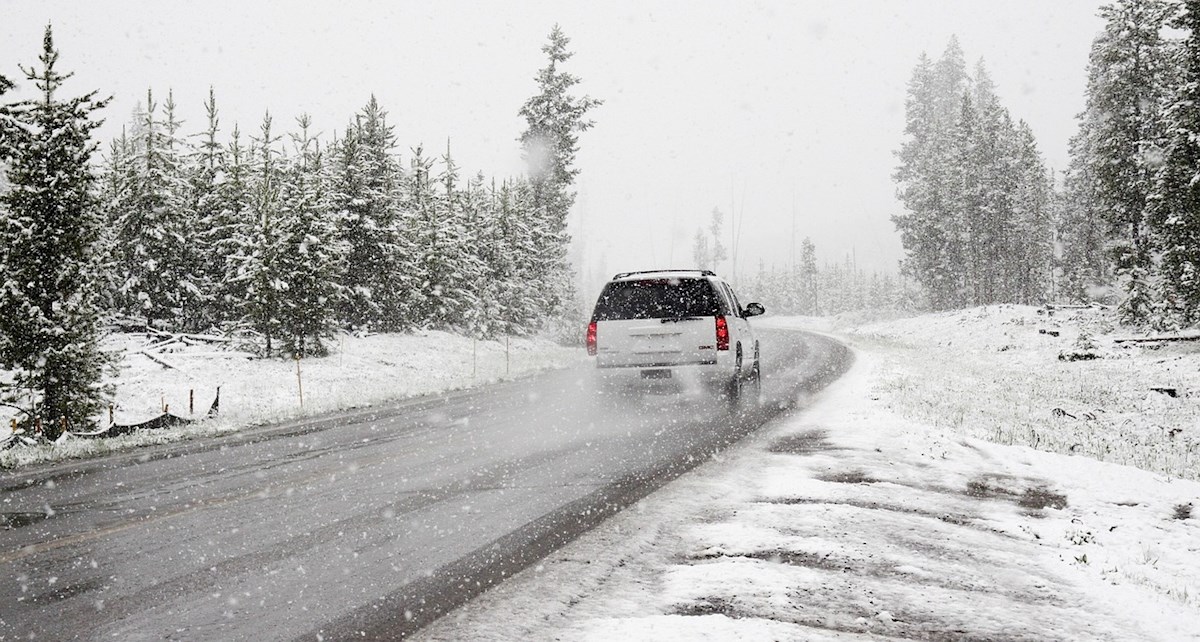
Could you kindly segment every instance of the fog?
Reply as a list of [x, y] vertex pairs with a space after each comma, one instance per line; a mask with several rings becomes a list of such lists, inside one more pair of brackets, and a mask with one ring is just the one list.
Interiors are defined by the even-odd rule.
[[[735, 279], [751, 274], [760, 263], [786, 265], [794, 243], [810, 236], [822, 262], [853, 258], [863, 270], [894, 271], [903, 251], [889, 217], [899, 209], [890, 177], [903, 130], [905, 86], [921, 51], [937, 56], [956, 34], [971, 66], [983, 57], [1007, 108], [1031, 124], [1049, 166], [1061, 170], [1082, 99], [1089, 42], [1102, 24], [1094, 15], [1101, 2], [1080, 0], [977, 2], [662, 2], [384, 3], [354, 2], [299, 8], [283, 2], [208, 2], [191, 5], [144, 2], [53, 3], [5, 0], [0, 28], [0, 71], [11, 77], [36, 60], [44, 24], [52, 21], [62, 69], [77, 72], [68, 87], [75, 93], [96, 89], [113, 96], [100, 137], [116, 137], [149, 86], [160, 100], [172, 89], [189, 133], [202, 128], [204, 99], [211, 84], [215, 88], [225, 134], [237, 123], [251, 133], [268, 109], [281, 127], [307, 112], [328, 141], [374, 93], [389, 112], [405, 160], [418, 143], [434, 154], [449, 150], [466, 173], [503, 177], [523, 172], [517, 139], [524, 125], [516, 111], [535, 90], [533, 75], [545, 63], [540, 47], [556, 22], [572, 40], [568, 70], [582, 78], [579, 90], [605, 102], [592, 113], [597, 126], [581, 136], [574, 233], [585, 299], [614, 270], [691, 266], [692, 237], [718, 207], [725, 213], [727, 245], [736, 245], [737, 270], [726, 260], [717, 269]], [[741, 225], [740, 239], [731, 241], [731, 218]]]

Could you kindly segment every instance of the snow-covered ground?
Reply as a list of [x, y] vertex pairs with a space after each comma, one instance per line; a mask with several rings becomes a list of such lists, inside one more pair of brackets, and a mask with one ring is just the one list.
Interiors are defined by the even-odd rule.
[[[799, 413], [774, 423], [514, 578], [422, 631], [423, 640], [628, 639], [796, 640], [905, 638], [952, 639], [1200, 640], [1200, 509], [1196, 464], [1197, 398], [1186, 394], [1197, 385], [1197, 352], [1188, 343], [1152, 348], [1118, 348], [1103, 313], [1089, 310], [1040, 314], [1033, 308], [997, 307], [836, 329], [858, 355], [853, 370]], [[1064, 362], [1057, 355], [1074, 347], [1080, 330], [1096, 335], [1098, 360]], [[813, 325], [807, 320], [768, 319], [773, 326]], [[1176, 387], [1175, 399], [1147, 388]]]
[[[67, 438], [54, 445], [18, 446], [0, 453], [0, 469], [38, 462], [99, 454], [144, 445], [230, 432], [252, 425], [277, 422], [330, 411], [362, 407], [398, 399], [471, 387], [570, 364], [585, 358], [580, 349], [563, 347], [544, 339], [513, 338], [507, 341], [478, 341], [445, 332], [429, 331], [405, 334], [339, 335], [328, 357], [304, 359], [299, 363], [277, 359], [246, 359], [245, 353], [202, 342], [172, 342], [169, 347], [151, 350], [155, 361], [142, 351], [162, 343], [143, 334], [114, 334], [106, 342], [103, 349], [121, 352], [119, 373], [112, 381], [116, 391], [113, 413], [117, 423], [138, 423], [160, 415], [164, 409], [184, 417], [204, 417], [220, 386], [220, 410], [218, 418], [183, 427], [141, 432], [114, 438], [95, 439]], [[0, 431], [9, 431], [7, 417], [1, 417]]]
[[[506, 583], [422, 631], [424, 639], [797, 639], [873, 639], [887, 636], [932, 639], [1200, 639], [1200, 342], [1123, 345], [1106, 312], [999, 306], [906, 319], [763, 319], [758, 324], [831, 331], [856, 349], [855, 368], [801, 412], [781, 419]], [[197, 344], [158, 354], [172, 369], [137, 353], [148, 341], [128, 334], [109, 347], [126, 348], [115, 411], [118, 422], [145, 420], [167, 406], [185, 416], [189, 391], [195, 390], [195, 414], [204, 412], [221, 385], [221, 417], [188, 427], [104, 440], [70, 439], [56, 446], [20, 447], [0, 454], [0, 465], [7, 466], [236, 430], [240, 427], [481, 383], [578, 360], [582, 352], [538, 341], [512, 340], [507, 369], [504, 344], [426, 333], [342, 338], [331, 357], [300, 362], [305, 406], [300, 407], [295, 362], [248, 360]], [[1099, 358], [1062, 361], [1060, 357], [1083, 353]]]

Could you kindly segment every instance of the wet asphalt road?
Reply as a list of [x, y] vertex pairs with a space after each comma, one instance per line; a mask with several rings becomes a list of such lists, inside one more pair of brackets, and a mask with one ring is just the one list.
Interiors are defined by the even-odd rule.
[[221, 438], [150, 448], [104, 458], [32, 468], [0, 476], [0, 639], [210, 640], [395, 639], [416, 629], [528, 565], [721, 450], [840, 375], [849, 365], [850, 355], [840, 344], [816, 335], [791, 331], [763, 331], [763, 409], [737, 422], [719, 401], [702, 396], [660, 395], [594, 403], [589, 389], [590, 369], [582, 367], [474, 390], [247, 431]]

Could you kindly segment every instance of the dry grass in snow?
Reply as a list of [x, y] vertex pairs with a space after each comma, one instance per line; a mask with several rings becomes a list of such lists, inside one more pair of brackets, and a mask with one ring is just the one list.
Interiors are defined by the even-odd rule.
[[[1132, 331], [1116, 327], [1109, 309], [1064, 309], [1048, 311], [1033, 307], [1003, 305], [832, 329], [852, 344], [880, 355], [885, 373], [875, 392], [898, 414], [967, 435], [1005, 444], [1018, 444], [1058, 453], [1082, 455], [1189, 479], [1200, 479], [1200, 341], [1164, 343], [1116, 343], [1114, 339], [1136, 336]], [[1065, 361], [1058, 357], [1079, 351], [1080, 344], [1093, 343], [1091, 360]], [[1175, 398], [1154, 388], [1175, 390]]]

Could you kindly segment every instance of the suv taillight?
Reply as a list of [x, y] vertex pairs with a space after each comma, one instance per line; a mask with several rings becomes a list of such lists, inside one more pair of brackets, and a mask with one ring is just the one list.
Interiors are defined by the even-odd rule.
[[729, 350], [729, 331], [727, 322], [724, 316], [719, 315], [715, 317], [716, 346], [718, 350]]
[[587, 354], [593, 356], [597, 353], [597, 321], [591, 321], [587, 329], [586, 342]]

